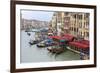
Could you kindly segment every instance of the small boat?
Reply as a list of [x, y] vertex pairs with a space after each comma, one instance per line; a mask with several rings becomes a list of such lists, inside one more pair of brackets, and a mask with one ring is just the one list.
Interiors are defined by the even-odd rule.
[[46, 47], [56, 45], [53, 41], [47, 40], [46, 40], [42, 42], [38, 44], [37, 43], [37, 47]]
[[63, 48], [55, 48], [51, 47], [53, 48], [47, 48], [48, 51], [52, 53], [59, 54], [65, 51]]
[[45, 47], [47, 46], [43, 43], [39, 43], [38, 45], [37, 43], [37, 47]]
[[39, 41], [37, 40], [32, 40], [28, 43], [31, 45], [37, 44]]
[[26, 34], [30, 36], [32, 34], [28, 33]]

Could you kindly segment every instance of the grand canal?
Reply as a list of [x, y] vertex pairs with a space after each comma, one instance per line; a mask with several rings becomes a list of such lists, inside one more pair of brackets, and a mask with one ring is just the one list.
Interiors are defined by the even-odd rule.
[[20, 51], [21, 55], [21, 59], [20, 57], [21, 61], [21, 63], [25, 63], [28, 62], [26, 63], [35, 62], [44, 62], [59, 61], [63, 61], [76, 60], [80, 60], [80, 55], [69, 50], [67, 50], [64, 52], [58, 55], [53, 54], [49, 52], [48, 53], [47, 47], [43, 48], [39, 48], [35, 45], [30, 45], [29, 42], [31, 39], [35, 39], [34, 36], [35, 36], [35, 32], [28, 32], [32, 35], [28, 36], [30, 35], [27, 35], [27, 31], [26, 33], [23, 29], [21, 32], [21, 51], [20, 49], [21, 53]]

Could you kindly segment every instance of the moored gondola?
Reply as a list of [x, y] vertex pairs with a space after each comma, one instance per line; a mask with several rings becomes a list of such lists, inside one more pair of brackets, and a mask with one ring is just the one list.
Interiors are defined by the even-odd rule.
[[60, 47], [59, 48], [55, 47], [49, 47], [51, 48], [47, 48], [47, 49], [50, 53], [59, 54], [64, 52], [66, 50]]

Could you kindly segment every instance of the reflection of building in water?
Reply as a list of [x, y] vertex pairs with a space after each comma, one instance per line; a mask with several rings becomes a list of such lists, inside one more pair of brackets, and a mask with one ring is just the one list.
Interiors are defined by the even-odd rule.
[[74, 35], [74, 36], [83, 38], [89, 40], [89, 13], [74, 12], [55, 12], [52, 18], [51, 22], [53, 30], [54, 32], [56, 30], [58, 35], [63, 34], [69, 33], [70, 34]]

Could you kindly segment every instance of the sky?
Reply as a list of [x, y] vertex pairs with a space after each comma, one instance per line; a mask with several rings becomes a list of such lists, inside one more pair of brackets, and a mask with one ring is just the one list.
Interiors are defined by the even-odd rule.
[[50, 21], [52, 18], [54, 12], [46, 11], [41, 11], [29, 10], [21, 10], [22, 18], [27, 19], [34, 19], [44, 21]]

